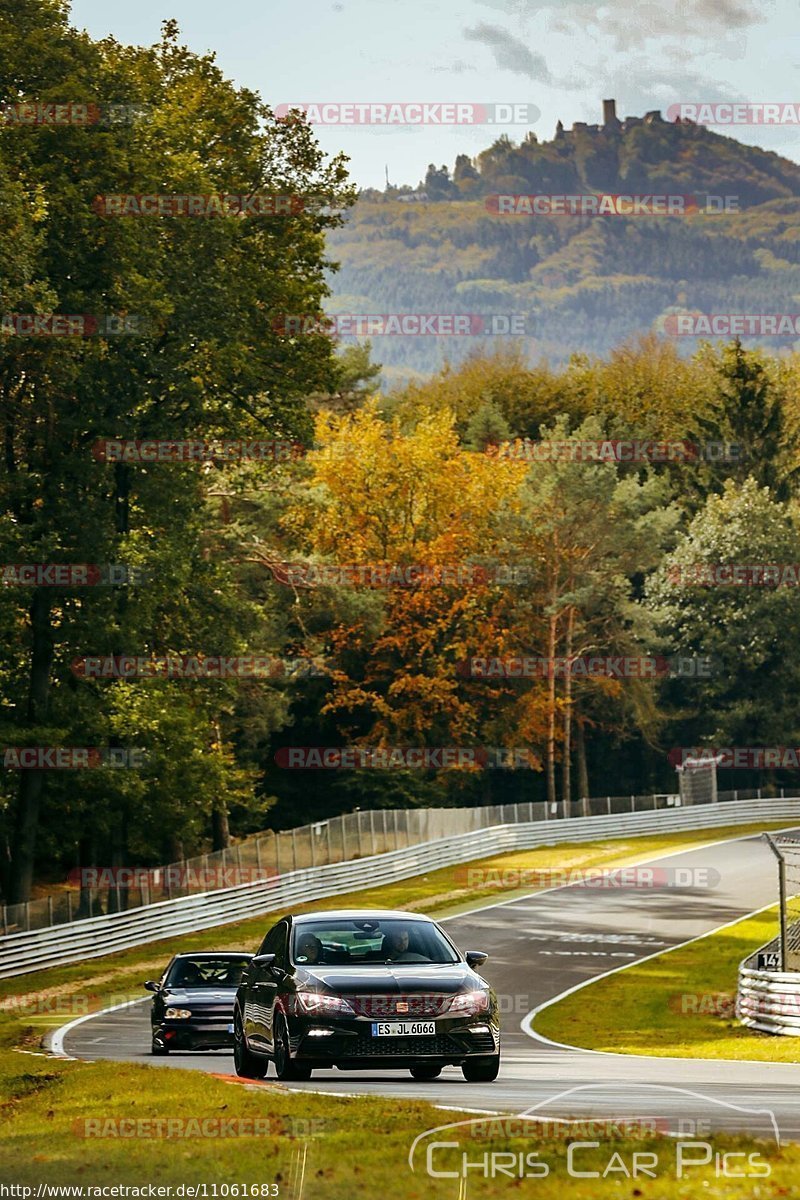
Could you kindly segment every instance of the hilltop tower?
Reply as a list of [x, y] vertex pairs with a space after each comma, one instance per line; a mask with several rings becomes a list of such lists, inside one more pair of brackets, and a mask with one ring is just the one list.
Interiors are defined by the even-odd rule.
[[612, 128], [617, 130], [621, 124], [616, 114], [616, 106], [615, 99], [603, 99], [603, 128], [606, 129]]

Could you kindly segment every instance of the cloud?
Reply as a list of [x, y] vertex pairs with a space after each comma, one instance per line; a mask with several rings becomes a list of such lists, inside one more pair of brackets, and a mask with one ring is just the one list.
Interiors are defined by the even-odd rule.
[[611, 38], [619, 50], [643, 45], [647, 40], [673, 37], [703, 39], [730, 33], [739, 33], [766, 19], [766, 3], [755, 0], [687, 0], [681, 5], [667, 5], [648, 0], [633, 6], [626, 0], [607, 0], [600, 8], [595, 0], [477, 0], [484, 6], [522, 19], [547, 14], [555, 32], [584, 32], [588, 26]]
[[608, 89], [603, 94], [617, 97], [617, 116], [622, 117], [629, 115], [641, 115], [647, 110], [660, 109], [664, 115], [671, 104], [699, 99], [710, 102], [741, 99], [740, 92], [693, 69], [689, 63], [682, 69], [658, 69], [644, 56], [627, 60], [625, 64], [617, 67], [607, 66], [603, 76]]
[[473, 28], [468, 28], [463, 31], [466, 38], [483, 44], [491, 49], [497, 66], [540, 83], [548, 83], [552, 82], [549, 70], [543, 57], [533, 52], [520, 40], [499, 26], [481, 23]]

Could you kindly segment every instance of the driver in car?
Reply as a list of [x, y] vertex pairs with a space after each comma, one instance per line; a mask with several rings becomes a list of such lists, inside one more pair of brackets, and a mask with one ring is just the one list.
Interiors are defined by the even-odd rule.
[[321, 962], [322, 950], [322, 945], [319, 939], [315, 935], [308, 934], [301, 938], [298, 943], [296, 954], [296, 960], [300, 963], [308, 963], [315, 964]]
[[426, 961], [422, 955], [409, 951], [409, 934], [407, 929], [400, 929], [389, 932], [384, 936], [383, 947], [383, 953], [386, 961], [411, 962], [417, 962]]

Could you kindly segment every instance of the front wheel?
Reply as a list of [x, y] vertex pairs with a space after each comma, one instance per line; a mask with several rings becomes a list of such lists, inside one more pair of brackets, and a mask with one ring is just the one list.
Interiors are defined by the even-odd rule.
[[410, 1071], [411, 1076], [416, 1080], [423, 1081], [428, 1081], [433, 1080], [439, 1077], [441, 1073], [442, 1067], [435, 1064], [418, 1063], [411, 1066]]
[[237, 1009], [234, 1020], [234, 1043], [233, 1050], [234, 1064], [237, 1075], [242, 1078], [261, 1079], [266, 1076], [268, 1069], [268, 1060], [255, 1057], [247, 1046], [240, 1014]]
[[282, 1015], [277, 1015], [275, 1019], [274, 1036], [274, 1061], [278, 1079], [284, 1081], [303, 1081], [311, 1078], [312, 1068], [306, 1064], [296, 1062], [291, 1056], [288, 1028], [285, 1019]]
[[499, 1072], [500, 1055], [486, 1055], [465, 1060], [461, 1067], [466, 1082], [490, 1082], [495, 1080]]
[[169, 1049], [165, 1044], [156, 1040], [154, 1035], [151, 1042], [151, 1054], [155, 1056], [164, 1056], [169, 1054]]

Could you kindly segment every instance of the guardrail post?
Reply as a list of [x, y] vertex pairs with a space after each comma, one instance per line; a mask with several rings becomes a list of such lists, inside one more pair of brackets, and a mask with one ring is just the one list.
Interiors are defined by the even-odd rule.
[[292, 866], [293, 870], [297, 870], [297, 858], [296, 835], [296, 830], [293, 828], [291, 832], [292, 836], [291, 838], [292, 844]]
[[[67, 890], [67, 919], [70, 924], [73, 920], [73, 915], [72, 894], [71, 890]], [[7, 924], [5, 920], [5, 910], [4, 912], [4, 933], [7, 933]]]
[[327, 845], [328, 863], [332, 863], [333, 860], [332, 855], [331, 828], [331, 820], [326, 821], [327, 841]]
[[778, 861], [779, 901], [780, 931], [780, 951], [781, 971], [787, 971], [787, 935], [786, 912], [786, 883], [785, 860], [779, 848], [769, 833], [763, 833], [763, 837]]
[[343, 856], [343, 861], [347, 860], [346, 830], [345, 827], [345, 816], [343, 813], [340, 818], [341, 825]]
[[631, 794], [631, 812], [635, 812], [636, 811], [635, 806], [635, 796]]
[[399, 849], [398, 809], [393, 810], [393, 821], [394, 843], [395, 850]]
[[373, 856], [377, 853], [376, 846], [374, 820], [374, 810], [370, 809], [369, 812], [369, 818], [371, 841], [371, 853]]
[[757, 799], [761, 799], [761, 787], [757, 788]]
[[258, 879], [262, 877], [262, 872], [261, 849], [260, 845], [261, 839], [257, 837], [255, 840], [256, 863]]
[[25, 902], [25, 915], [26, 919], [25, 924], [26, 928], [25, 932], [30, 932], [30, 902]]
[[787, 971], [787, 933], [786, 910], [786, 875], [785, 862], [782, 857], [779, 861], [779, 889], [780, 923], [781, 971]]
[[48, 895], [48, 924], [52, 926], [54, 924], [53, 917], [53, 899], [52, 895]]

